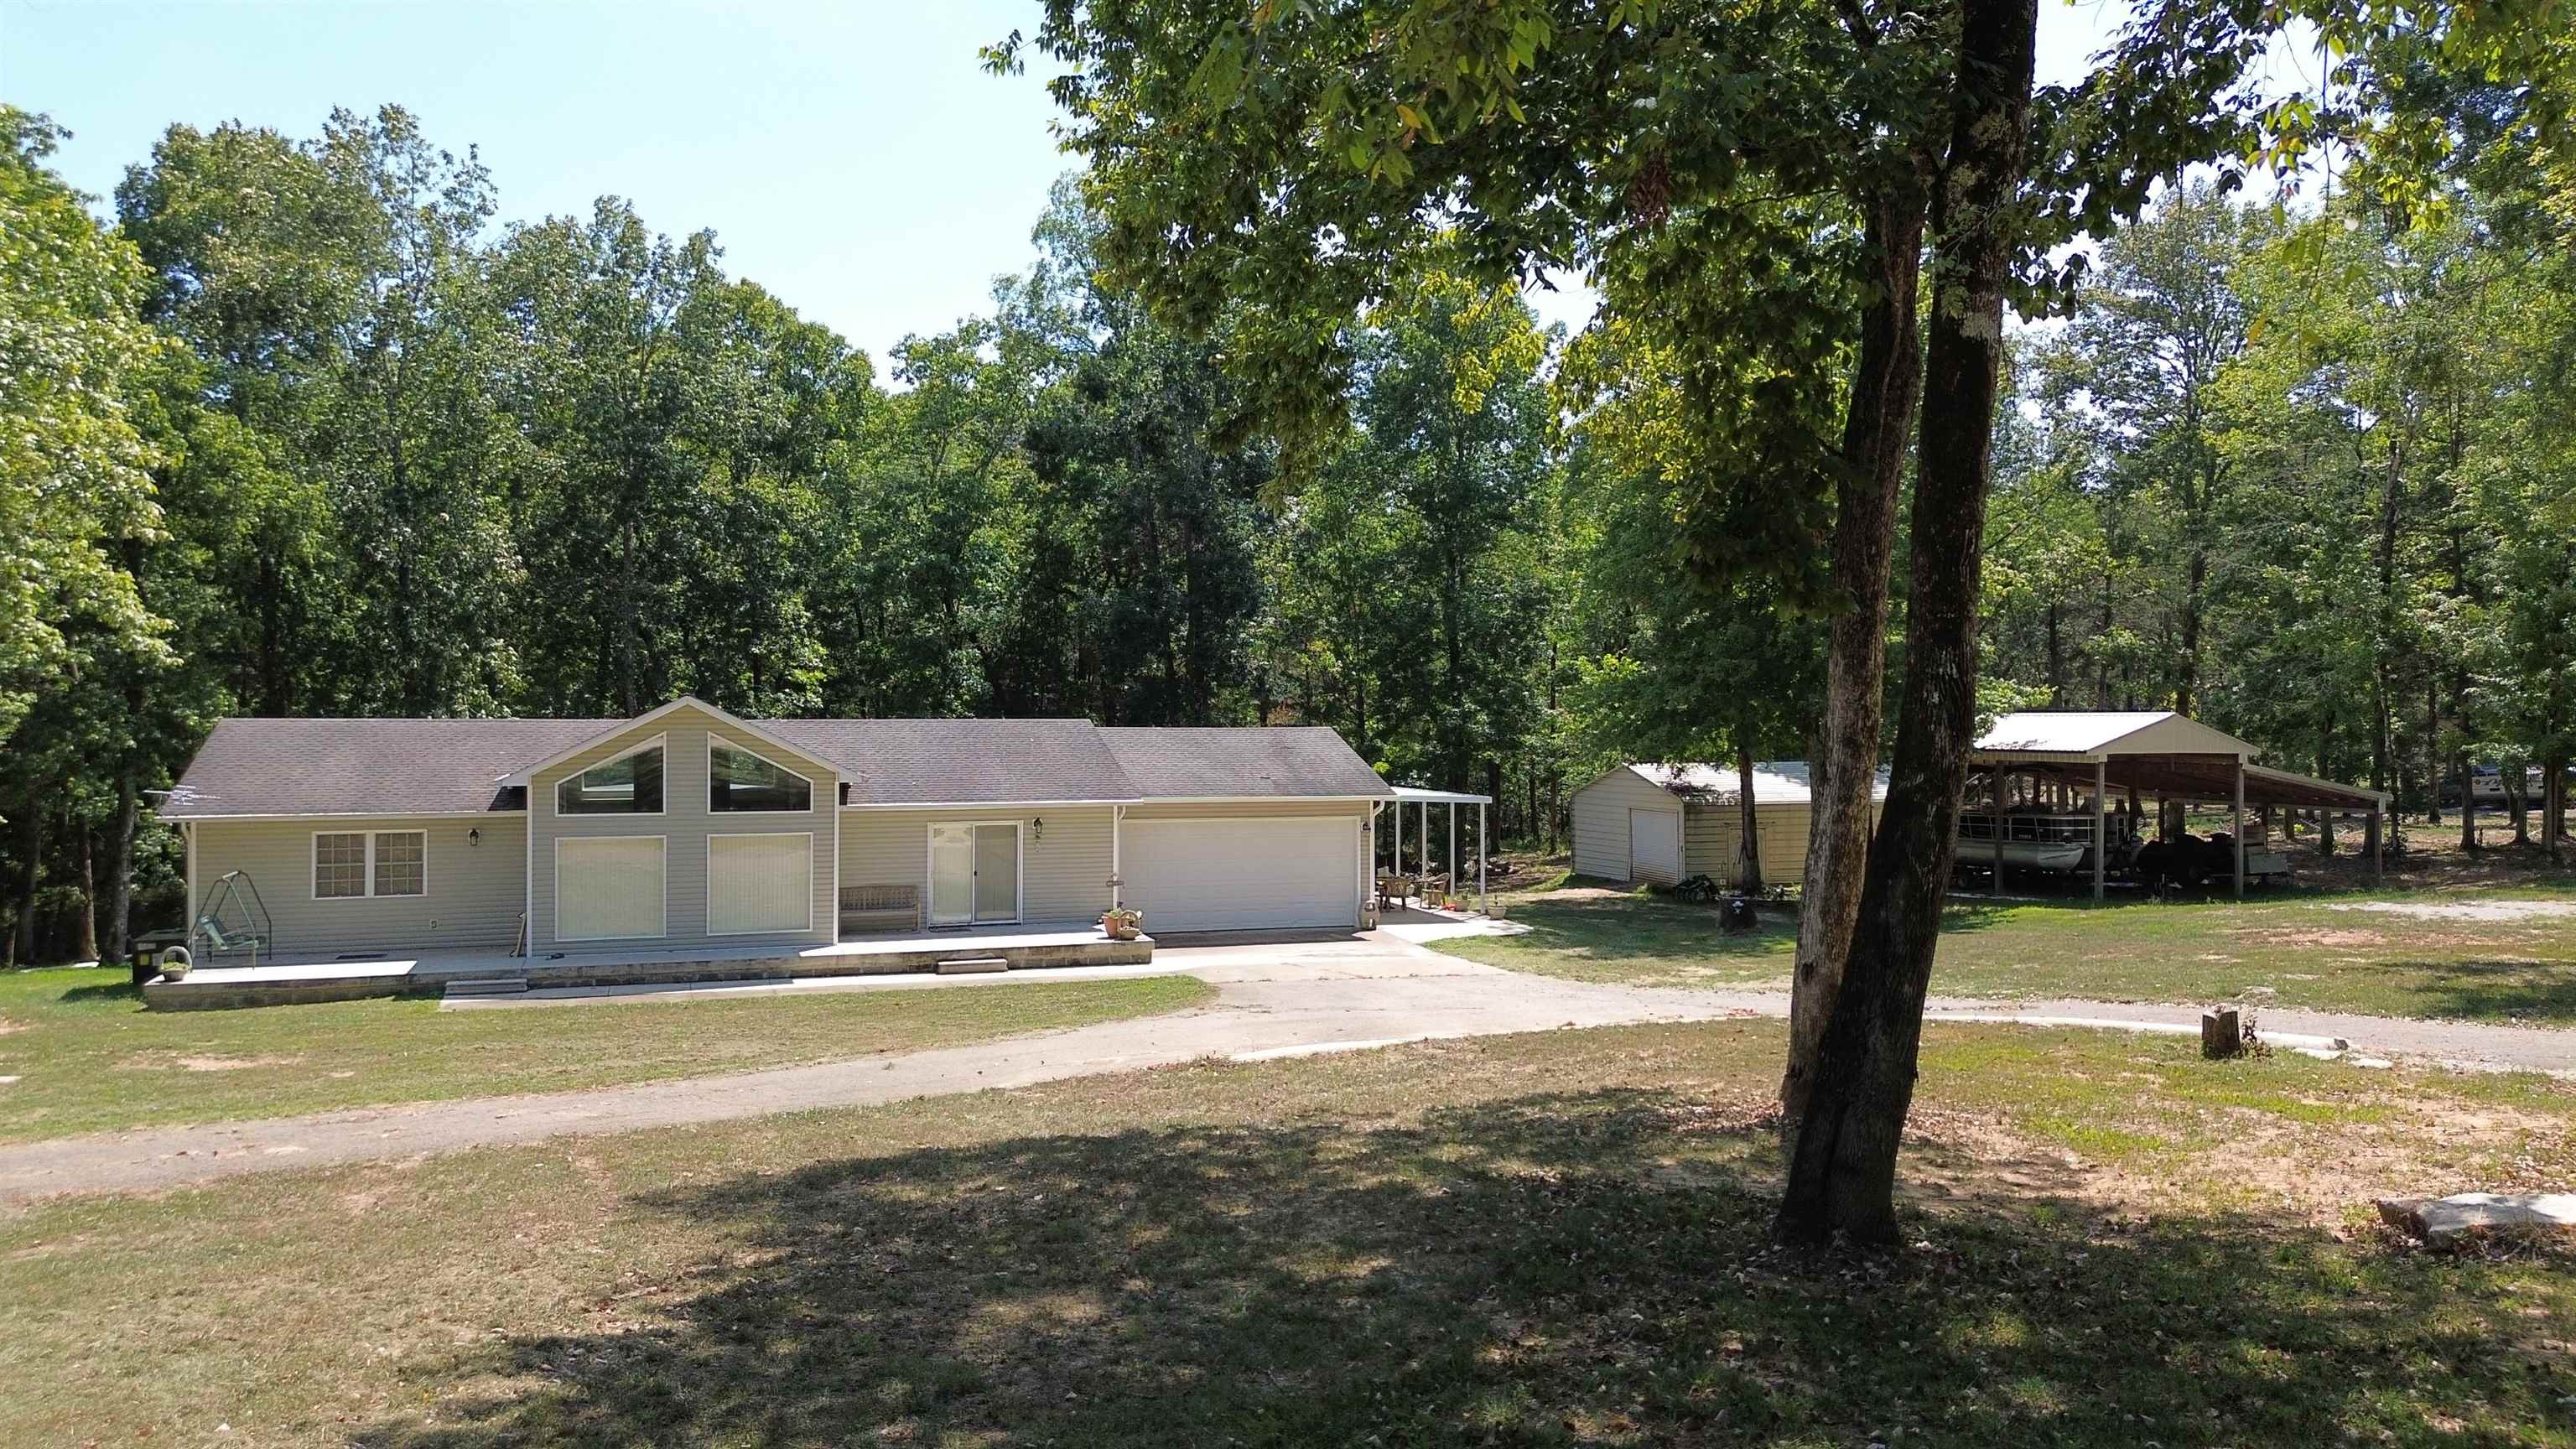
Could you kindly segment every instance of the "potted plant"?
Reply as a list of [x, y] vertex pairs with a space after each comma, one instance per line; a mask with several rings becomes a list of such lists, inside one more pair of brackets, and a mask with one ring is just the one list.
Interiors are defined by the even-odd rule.
[[1119, 907], [1104, 913], [1099, 921], [1109, 938], [1116, 940], [1136, 940], [1141, 932], [1142, 912], [1132, 908]]
[[160, 965], [160, 973], [164, 980], [174, 982], [184, 980], [190, 971], [192, 963], [186, 952], [181, 949], [164, 952]]

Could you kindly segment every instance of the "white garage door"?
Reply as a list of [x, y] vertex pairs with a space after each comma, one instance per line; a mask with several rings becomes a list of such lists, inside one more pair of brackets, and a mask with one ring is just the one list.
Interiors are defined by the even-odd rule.
[[657, 938], [666, 934], [665, 891], [665, 843], [662, 837], [560, 837], [555, 843], [555, 877], [556, 939], [563, 941]]
[[810, 833], [709, 836], [708, 933], [714, 935], [802, 932], [813, 927], [812, 838]]
[[1126, 822], [1122, 838], [1123, 901], [1143, 912], [1147, 934], [1184, 931], [1354, 926], [1357, 920], [1358, 821], [1348, 818]]
[[1630, 816], [1631, 870], [1633, 879], [1671, 883], [1679, 880], [1681, 873], [1681, 817], [1678, 811], [1632, 810]]

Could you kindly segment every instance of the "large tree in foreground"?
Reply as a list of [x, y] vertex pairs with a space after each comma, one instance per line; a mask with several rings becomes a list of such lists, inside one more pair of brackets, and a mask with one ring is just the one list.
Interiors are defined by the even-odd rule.
[[[1436, 253], [1503, 279], [1577, 267], [1601, 279], [1608, 308], [1681, 350], [1688, 410], [1672, 441], [1677, 473], [1692, 479], [1676, 516], [1676, 562], [1709, 581], [1766, 575], [1792, 600], [1832, 611], [1818, 832], [1801, 940], [1789, 1081], [1793, 1164], [1780, 1227], [1792, 1237], [1893, 1235], [1892, 1185], [1974, 713], [1980, 540], [2007, 300], [2054, 243], [2136, 212], [2156, 177], [2241, 146], [2259, 111], [2239, 82], [2285, 15], [2278, 7], [2182, 0], [2146, 7], [2080, 88], [2034, 92], [2035, 0], [1958, 0], [1921, 7], [1787, 0], [1691, 5], [1641, 0], [1370, 0], [1302, 5], [1195, 0], [1051, 0], [1034, 44], [1071, 70], [1053, 84], [1105, 226], [1103, 259], [1176, 319], [1224, 330], [1228, 357], [1267, 422], [1294, 440], [1324, 431], [1348, 368], [1351, 319]], [[1898, 481], [1916, 425], [1917, 347], [1922, 357], [1906, 664], [1893, 788], [1874, 841], [1860, 849], [1878, 717]], [[1739, 406], [1766, 386], [1787, 393], [1839, 363], [1848, 382], [1840, 437], [1793, 425], [1816, 410]], [[2325, 12], [2334, 39], [2439, 41], [2446, 14], [2365, 8]], [[1784, 254], [1817, 258], [1860, 299], [1851, 309], [1819, 308], [1811, 291], [1758, 285]], [[1929, 322], [1917, 343], [1916, 279], [1924, 256], [1934, 267]], [[1781, 234], [1783, 206], [1827, 208], [1803, 233]], [[1015, 35], [991, 56], [1008, 69], [1025, 44]]]

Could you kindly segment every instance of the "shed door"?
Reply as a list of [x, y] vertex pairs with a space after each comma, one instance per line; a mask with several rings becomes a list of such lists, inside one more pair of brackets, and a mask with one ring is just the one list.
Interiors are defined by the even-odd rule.
[[1145, 932], [1354, 927], [1358, 919], [1359, 822], [1353, 817], [1125, 822], [1122, 839], [1123, 903], [1143, 911]]
[[1630, 819], [1631, 878], [1666, 883], [1677, 882], [1681, 877], [1681, 814], [1677, 811], [1631, 809]]
[[560, 837], [556, 842], [555, 937], [561, 941], [595, 941], [658, 938], [666, 934], [665, 891], [665, 842], [661, 836]]

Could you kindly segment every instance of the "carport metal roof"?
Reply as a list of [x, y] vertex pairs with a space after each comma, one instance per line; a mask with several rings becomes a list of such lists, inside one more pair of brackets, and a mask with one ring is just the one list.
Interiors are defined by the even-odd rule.
[[2391, 798], [2385, 793], [2252, 763], [2259, 751], [2253, 744], [2172, 712], [2017, 712], [2000, 717], [1971, 751], [1971, 765], [1982, 770], [2039, 776], [2090, 786], [2098, 769], [2107, 786], [2165, 798], [2233, 800], [2241, 767], [2246, 804], [2301, 807], [2385, 809]]
[[1391, 787], [1398, 801], [1461, 804], [1491, 804], [1494, 797], [1486, 794], [1450, 791], [1418, 787], [1396, 785]]

